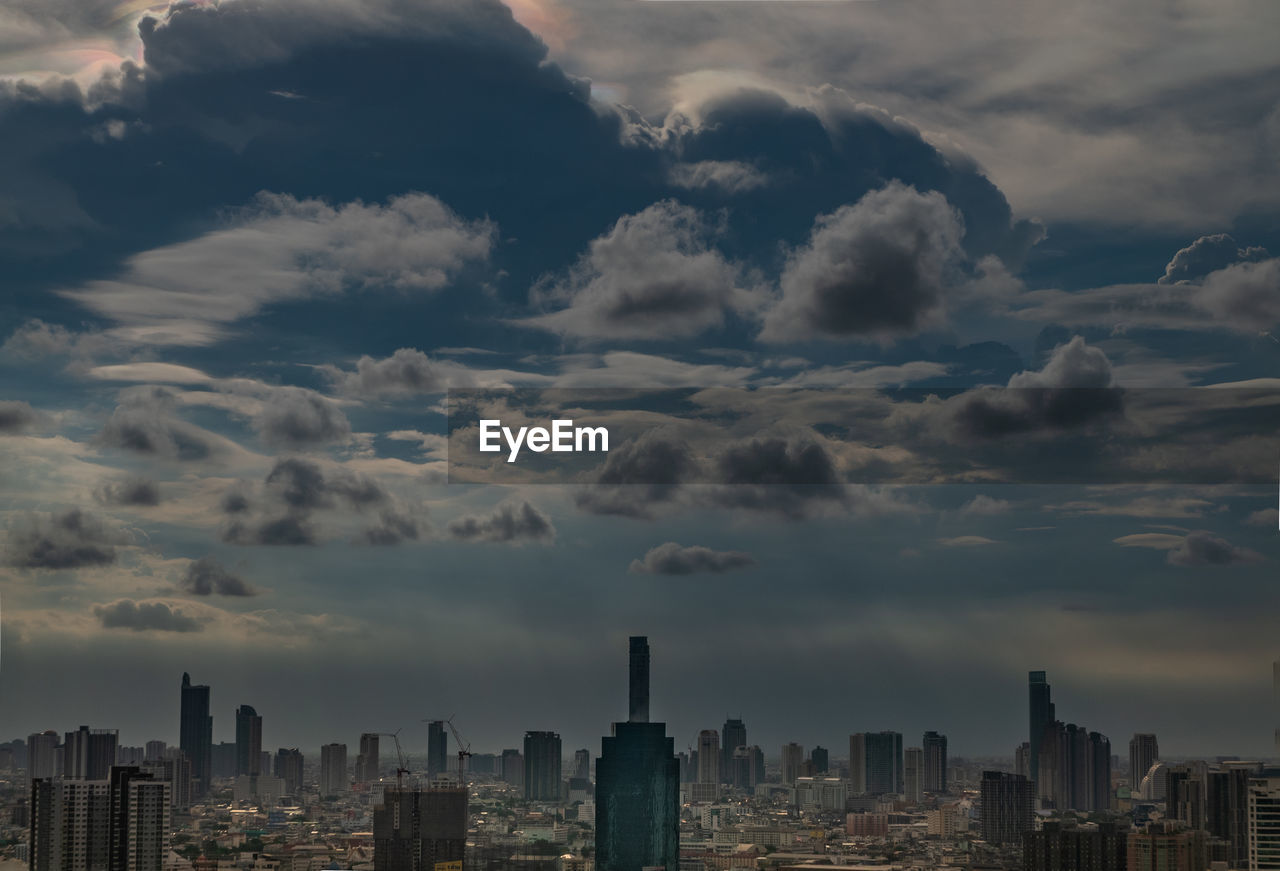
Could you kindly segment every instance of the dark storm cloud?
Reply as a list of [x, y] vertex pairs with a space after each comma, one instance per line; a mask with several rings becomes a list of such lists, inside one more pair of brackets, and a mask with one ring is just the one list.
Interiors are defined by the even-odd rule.
[[214, 557], [207, 555], [189, 564], [180, 585], [186, 592], [199, 596], [219, 595], [233, 597], [248, 597], [257, 595], [257, 591], [242, 578], [228, 569]]
[[0, 402], [0, 435], [9, 435], [18, 434], [25, 431], [33, 425], [37, 418], [37, 414], [27, 402], [6, 400]]
[[1267, 259], [1269, 253], [1262, 247], [1241, 248], [1234, 238], [1226, 234], [1202, 236], [1190, 245], [1178, 251], [1167, 264], [1164, 275], [1159, 278], [1158, 284], [1177, 284], [1201, 279], [1214, 272], [1240, 262], [1252, 262]]
[[154, 506], [160, 503], [160, 494], [158, 485], [150, 479], [139, 476], [129, 476], [122, 479], [104, 482], [94, 491], [95, 498], [104, 505], [138, 506]]
[[251, 507], [248, 496], [242, 487], [236, 485], [225, 492], [219, 504], [222, 511], [228, 514], [241, 514], [249, 511]]
[[422, 532], [423, 524], [416, 518], [405, 513], [387, 510], [380, 514], [378, 523], [366, 528], [354, 539], [354, 543], [378, 546], [393, 546], [403, 542], [417, 540]]
[[959, 214], [936, 192], [924, 193], [896, 183], [867, 195], [854, 204], [818, 218], [808, 243], [792, 255], [781, 277], [782, 300], [767, 316], [761, 338], [767, 341], [789, 341], [805, 339], [905, 335], [940, 323], [949, 286], [957, 281], [956, 269], [964, 227]]
[[556, 530], [550, 518], [529, 502], [523, 501], [518, 503], [510, 502], [501, 504], [489, 515], [467, 515], [451, 521], [448, 526], [449, 534], [457, 540], [509, 543], [532, 541], [549, 542], [555, 540]]
[[350, 425], [345, 415], [332, 401], [312, 391], [299, 388], [278, 388], [255, 419], [255, 425], [264, 441], [273, 447], [291, 449], [314, 447], [345, 440], [351, 435]]
[[222, 534], [222, 540], [227, 543], [241, 545], [285, 546], [311, 546], [319, 543], [317, 530], [307, 517], [290, 514], [289, 515], [259, 518], [233, 522], [226, 527]]
[[5, 547], [5, 561], [10, 565], [21, 568], [54, 569], [70, 569], [108, 565], [116, 561], [117, 546], [129, 543], [130, 537], [122, 531], [111, 527], [101, 518], [76, 507], [62, 512], [49, 515], [28, 514], [18, 519], [10, 529]]
[[681, 484], [695, 474], [697, 464], [688, 443], [654, 432], [648, 432], [611, 450], [594, 483], [576, 492], [574, 496], [576, 506], [591, 513], [650, 519], [656, 506], [671, 502], [678, 497]]
[[214, 452], [214, 442], [207, 432], [175, 416], [176, 403], [173, 391], [160, 387], [145, 387], [122, 390], [120, 402], [97, 437], [103, 444], [146, 456], [182, 461], [197, 461], [209, 458]]
[[277, 461], [265, 479], [267, 492], [290, 508], [303, 511], [331, 507], [337, 497], [356, 507], [385, 503], [390, 497], [378, 483], [369, 477], [342, 469], [333, 470], [327, 473], [315, 462], [299, 458], [288, 458]]
[[202, 626], [198, 620], [162, 602], [149, 603], [123, 599], [106, 605], [94, 606], [93, 612], [104, 628], [128, 629], [136, 632], [153, 631], [183, 632], [201, 632]]
[[709, 244], [714, 230], [696, 210], [669, 200], [653, 204], [639, 213], [621, 217], [608, 233], [593, 240], [568, 275], [535, 289], [534, 299], [547, 306], [568, 305], [560, 310], [525, 321], [527, 325], [590, 341], [621, 339], [665, 339], [691, 337], [721, 324], [728, 310], [749, 304], [745, 293], [739, 289], [738, 270]]
[[1236, 546], [1225, 540], [1206, 531], [1195, 531], [1189, 533], [1174, 547], [1168, 552], [1167, 560], [1171, 565], [1182, 566], [1214, 566], [1252, 564], [1260, 561], [1264, 558], [1254, 551]]
[[718, 551], [702, 546], [682, 546], [675, 542], [667, 542], [649, 550], [642, 559], [634, 559], [628, 570], [635, 573], [674, 575], [684, 575], [696, 573], [720, 573], [754, 566], [757, 562], [749, 553], [738, 551]]
[[778, 514], [798, 520], [817, 511], [847, 505], [849, 492], [841, 478], [834, 458], [824, 446], [806, 435], [746, 439], [726, 446], [715, 459], [716, 479], [724, 483], [709, 488], [701, 494], [717, 506]]

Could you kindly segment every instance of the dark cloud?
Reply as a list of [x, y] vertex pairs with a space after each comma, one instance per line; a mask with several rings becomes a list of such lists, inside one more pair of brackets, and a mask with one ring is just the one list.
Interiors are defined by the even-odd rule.
[[27, 402], [6, 400], [0, 402], [0, 435], [7, 435], [18, 434], [25, 431], [35, 423], [38, 415]]
[[738, 270], [709, 244], [713, 231], [695, 209], [670, 200], [656, 203], [636, 214], [623, 216], [604, 236], [594, 239], [567, 276], [535, 288], [534, 299], [547, 307], [568, 304], [564, 308], [522, 323], [583, 340], [643, 339], [664, 340], [693, 336], [722, 323], [728, 310], [749, 305], [747, 294], [739, 289]]
[[154, 506], [159, 504], [161, 498], [158, 485], [150, 479], [139, 476], [130, 476], [119, 480], [103, 482], [95, 491], [95, 498], [104, 505], [143, 506]]
[[529, 502], [523, 501], [518, 503], [510, 502], [501, 504], [489, 515], [468, 515], [453, 520], [448, 527], [449, 534], [458, 540], [512, 543], [529, 541], [552, 542], [557, 533], [550, 518]]
[[388, 502], [390, 496], [373, 478], [343, 469], [336, 469], [326, 473], [315, 461], [299, 458], [287, 458], [276, 462], [265, 479], [266, 492], [291, 509], [305, 511], [334, 506], [336, 497], [357, 508]]
[[394, 535], [405, 537], [406, 526], [396, 520], [402, 515], [394, 506], [391, 495], [376, 481], [368, 476], [339, 467], [326, 470], [313, 460], [297, 457], [290, 457], [276, 461], [264, 480], [262, 491], [263, 503], [256, 510], [242, 489], [234, 489], [224, 496], [222, 504], [224, 512], [236, 518], [223, 530], [223, 540], [232, 544], [300, 546], [314, 545], [320, 541], [320, 533], [312, 518], [315, 512], [348, 508], [360, 513], [381, 507], [382, 523], [368, 531], [368, 538], [386, 539]]
[[317, 393], [301, 388], [277, 388], [255, 419], [255, 424], [264, 441], [273, 447], [289, 449], [304, 449], [347, 439], [351, 433], [350, 425], [345, 415], [334, 403]]
[[50, 515], [28, 514], [21, 518], [10, 528], [5, 548], [6, 563], [19, 568], [71, 569], [112, 564], [116, 560], [117, 546], [129, 543], [130, 537], [122, 531], [111, 527], [102, 519], [79, 508], [74, 508]]
[[222, 540], [227, 543], [241, 545], [289, 546], [311, 546], [318, 543], [318, 534], [313, 524], [305, 516], [289, 515], [232, 522], [223, 532]]
[[408, 348], [399, 348], [389, 357], [379, 360], [364, 355], [357, 361], [355, 373], [335, 369], [330, 371], [330, 377], [341, 391], [350, 395], [367, 397], [393, 394], [435, 393], [443, 391], [447, 385], [446, 368], [419, 350]]
[[1241, 248], [1234, 238], [1226, 234], [1202, 236], [1190, 245], [1178, 251], [1166, 266], [1165, 272], [1157, 282], [1161, 284], [1177, 284], [1203, 279], [1211, 273], [1240, 262], [1254, 262], [1267, 259], [1268, 253], [1265, 248], [1257, 247]]
[[681, 484], [696, 473], [696, 461], [689, 445], [682, 441], [669, 438], [656, 431], [651, 431], [611, 449], [594, 483], [574, 493], [575, 504], [580, 508], [595, 514], [651, 518], [654, 507], [677, 499]]
[[1225, 540], [1206, 531], [1194, 531], [1186, 535], [1181, 542], [1168, 552], [1167, 561], [1170, 565], [1183, 566], [1216, 566], [1259, 563], [1263, 558], [1257, 552], [1236, 546]]
[[137, 632], [149, 631], [197, 632], [203, 629], [200, 621], [162, 602], [150, 603], [124, 599], [105, 605], [95, 606], [93, 610], [104, 628], [128, 629]]
[[234, 486], [225, 492], [220, 503], [220, 507], [223, 512], [229, 514], [243, 514], [250, 510], [249, 496], [241, 486]]
[[835, 460], [825, 447], [807, 435], [746, 439], [726, 446], [715, 459], [716, 480], [724, 483], [707, 488], [701, 494], [717, 506], [780, 514], [793, 520], [805, 517], [816, 511], [848, 504], [849, 492], [838, 472]]
[[682, 546], [675, 542], [667, 542], [649, 550], [642, 559], [636, 559], [631, 562], [629, 570], [635, 573], [682, 575], [697, 573], [722, 573], [755, 565], [756, 561], [749, 553], [738, 551], [718, 551], [702, 546]]
[[899, 335], [910, 334], [941, 322], [948, 287], [955, 281], [964, 228], [962, 219], [939, 192], [924, 193], [897, 183], [863, 196], [858, 202], [817, 218], [808, 244], [793, 253], [781, 277], [782, 299], [766, 318], [761, 338], [768, 341]]
[[159, 387], [132, 388], [121, 393], [121, 401], [99, 434], [97, 439], [106, 445], [146, 456], [182, 461], [197, 461], [209, 458], [214, 452], [214, 441], [206, 431], [175, 417], [176, 399], [172, 391]]
[[189, 564], [180, 585], [186, 592], [200, 596], [218, 595], [234, 597], [247, 597], [256, 595], [257, 591], [241, 577], [233, 573], [215, 558], [207, 555]]
[[378, 523], [363, 530], [355, 539], [355, 543], [377, 546], [391, 546], [418, 539], [422, 530], [422, 523], [417, 519], [407, 514], [394, 511], [383, 511], [380, 515]]

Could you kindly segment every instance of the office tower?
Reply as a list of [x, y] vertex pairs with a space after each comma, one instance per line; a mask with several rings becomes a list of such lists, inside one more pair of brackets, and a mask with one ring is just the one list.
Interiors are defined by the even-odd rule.
[[319, 787], [321, 796], [333, 796], [348, 792], [347, 759], [347, 748], [345, 744], [332, 743], [321, 746], [321, 759]]
[[1128, 839], [1127, 871], [1202, 871], [1210, 866], [1211, 858], [1207, 832], [1182, 828], [1176, 823], [1163, 821], [1149, 824], [1143, 831], [1130, 832]]
[[1154, 763], [1159, 759], [1157, 736], [1151, 733], [1135, 733], [1129, 744], [1129, 781], [1131, 792], [1136, 793], [1140, 787], [1143, 779]]
[[720, 744], [720, 782], [726, 784], [732, 783], [733, 779], [732, 763], [733, 755], [737, 748], [747, 744], [745, 724], [741, 718], [727, 718], [722, 728]]
[[[732, 760], [731, 785], [737, 789], [752, 790], [763, 776], [763, 754], [759, 747], [755, 746], [748, 747], [742, 746], [735, 748]], [[756, 762], [758, 753], [760, 761]]]
[[852, 795], [865, 795], [867, 791], [866, 768], [866, 733], [855, 733], [850, 736], [849, 745], [849, 769], [850, 791]]
[[1046, 679], [1046, 671], [1030, 671], [1029, 676], [1029, 739], [1030, 749], [1029, 762], [1032, 780], [1038, 783], [1040, 766], [1040, 749], [1045, 730], [1056, 718], [1054, 705], [1051, 700], [1051, 691]]
[[1023, 834], [1023, 871], [1126, 871], [1128, 859], [1128, 822], [1110, 821], [1097, 824], [1079, 825], [1072, 820], [1046, 820], [1039, 831], [1028, 831]]
[[1280, 867], [1280, 770], [1269, 769], [1262, 776], [1251, 778], [1248, 782], [1247, 824], [1248, 830], [1248, 871], [1277, 871]]
[[105, 780], [111, 767], [116, 764], [118, 746], [118, 734], [116, 730], [91, 729], [81, 725], [77, 731], [65, 733], [64, 741], [62, 774], [64, 778], [80, 780]]
[[1088, 812], [1109, 809], [1111, 796], [1110, 774], [1111, 764], [1110, 742], [1106, 737], [1076, 725], [1054, 721], [1047, 725], [1040, 746], [1037, 785], [1038, 796], [1043, 805], [1060, 811], [1073, 810]]
[[575, 779], [586, 780], [590, 780], [590, 752], [586, 748], [575, 751], [574, 760], [573, 776]]
[[602, 738], [602, 752], [596, 763], [595, 848], [595, 871], [638, 871], [659, 867], [674, 871], [679, 868], [678, 842], [680, 813], [679, 763], [675, 756], [673, 739], [666, 736], [664, 722], [649, 723], [649, 647], [645, 637], [632, 637], [630, 644], [630, 721], [613, 724], [612, 735]]
[[241, 705], [236, 711], [235, 717], [236, 727], [236, 775], [257, 775], [262, 773], [260, 768], [262, 719], [251, 706]]
[[646, 636], [634, 636], [629, 639], [629, 710], [628, 723], [643, 723], [649, 720], [650, 650]]
[[359, 752], [357, 757], [355, 778], [357, 782], [364, 783], [376, 782], [380, 775], [380, 736], [376, 733], [363, 733], [360, 738]]
[[1110, 809], [1112, 796], [1111, 775], [1112, 753], [1109, 739], [1097, 732], [1089, 732], [1088, 739], [1087, 765], [1089, 769], [1086, 787], [1089, 793], [1089, 811], [1106, 811]]
[[924, 752], [922, 748], [911, 747], [904, 750], [904, 798], [909, 802], [919, 804], [923, 799], [923, 782]]
[[804, 750], [802, 746], [793, 742], [783, 746], [781, 752], [781, 764], [782, 782], [793, 786], [800, 775], [800, 769], [804, 756]]
[[428, 745], [427, 770], [429, 779], [434, 779], [448, 772], [447, 753], [447, 740], [445, 721], [430, 721], [428, 725]]
[[1227, 861], [1232, 868], [1243, 868], [1248, 859], [1248, 779], [1258, 773], [1258, 764], [1242, 762], [1222, 763], [1221, 769], [1208, 771], [1206, 782], [1206, 814], [1205, 827], [1211, 835], [1220, 839], [1228, 845]]
[[1028, 779], [1031, 780], [1030, 763], [1030, 746], [1029, 742], [1022, 742], [1015, 750], [1015, 773]]
[[935, 731], [928, 731], [923, 734], [922, 747], [924, 755], [923, 790], [928, 793], [944, 795], [947, 791], [947, 767], [948, 763], [947, 738]]
[[902, 737], [900, 733], [889, 731], [865, 734], [865, 763], [866, 793], [871, 795], [892, 794], [900, 794], [904, 790], [902, 759]]
[[191, 762], [193, 799], [202, 797], [208, 792], [212, 777], [212, 718], [210, 714], [210, 688], [206, 685], [192, 685], [189, 674], [184, 672], [182, 680], [180, 723], [180, 746], [182, 751]]
[[983, 840], [995, 844], [1021, 844], [1023, 833], [1032, 831], [1034, 824], [1034, 785], [1024, 776], [1002, 772], [983, 771], [980, 796], [981, 832]]
[[696, 782], [702, 784], [719, 784], [721, 780], [720, 764], [722, 759], [719, 743], [719, 734], [714, 730], [701, 730], [698, 739], [698, 761]]
[[303, 780], [303, 756], [298, 749], [279, 748], [276, 755], [273, 774], [283, 781], [285, 794], [295, 796], [299, 795]]
[[461, 787], [439, 787], [425, 790], [390, 788], [384, 792], [383, 803], [375, 808], [373, 824], [375, 871], [433, 871], [449, 867], [448, 863], [456, 863], [455, 867], [465, 868], [465, 847], [468, 824], [468, 791]]
[[820, 775], [826, 775], [829, 771], [829, 753], [827, 749], [816, 745], [810, 753], [810, 758], [815, 776]]
[[548, 801], [559, 801], [561, 794], [562, 750], [561, 739], [558, 733], [547, 731], [526, 731], [524, 738], [524, 795], [527, 800]]
[[27, 740], [27, 760], [28, 780], [41, 779], [50, 779], [62, 773], [58, 760], [58, 748], [60, 743], [58, 734], [51, 729], [43, 732], [31, 734]]
[[512, 785], [523, 788], [524, 778], [524, 761], [523, 754], [517, 749], [504, 749], [501, 755], [500, 764], [501, 771], [500, 776], [503, 781]]

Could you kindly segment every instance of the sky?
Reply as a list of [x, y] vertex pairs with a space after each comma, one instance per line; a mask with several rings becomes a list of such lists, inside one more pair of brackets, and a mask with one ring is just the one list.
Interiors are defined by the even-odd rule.
[[[1103, 7], [1020, 0], [668, 2], [648, 0], [186, 0], [180, 3], [0, 0], [0, 739], [81, 725], [119, 729], [123, 745], [177, 739], [180, 677], [211, 685], [215, 741], [234, 740], [234, 707], [250, 703], [264, 718], [264, 746], [303, 748], [399, 729], [407, 748], [425, 747], [425, 720], [451, 716], [477, 753], [519, 746], [524, 730], [558, 730], [568, 747], [592, 749], [625, 712], [627, 636], [650, 636], [654, 712], [681, 748], [734, 715], [771, 758], [790, 740], [844, 754], [851, 731], [941, 731], [955, 756], [1008, 756], [1027, 735], [1027, 671], [1047, 670], [1060, 717], [1106, 734], [1119, 754], [1132, 732], [1156, 732], [1166, 756], [1274, 756], [1276, 643], [1280, 350], [1280, 6], [1266, 1], [1142, 0]], [[548, 392], [615, 421], [628, 438], [583, 475], [457, 477], [466, 447], [447, 426], [445, 392], [467, 389], [523, 418], [510, 388]], [[627, 404], [642, 387], [678, 391], [684, 411]]]

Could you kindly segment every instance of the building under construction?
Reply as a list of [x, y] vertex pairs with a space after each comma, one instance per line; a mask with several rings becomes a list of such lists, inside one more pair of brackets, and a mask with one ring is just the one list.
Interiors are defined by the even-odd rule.
[[375, 809], [373, 823], [375, 871], [464, 871], [465, 847], [468, 824], [468, 791], [465, 786], [423, 789], [406, 787], [387, 788], [382, 805]]

